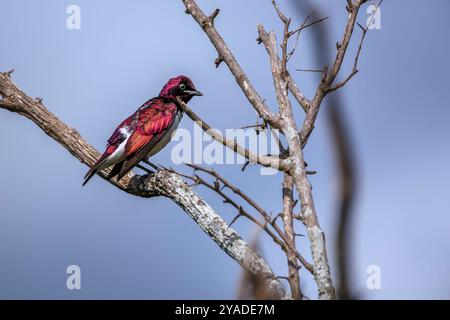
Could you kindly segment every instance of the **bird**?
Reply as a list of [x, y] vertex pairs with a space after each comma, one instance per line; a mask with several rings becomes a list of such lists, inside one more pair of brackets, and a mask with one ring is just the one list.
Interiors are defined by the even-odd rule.
[[120, 123], [108, 140], [105, 151], [89, 170], [84, 177], [83, 186], [98, 172], [107, 168], [114, 166], [107, 177], [108, 181], [117, 175], [117, 182], [121, 179], [141, 161], [146, 159], [156, 154], [166, 146], [170, 140], [172, 134], [177, 127], [183, 115], [182, 109], [177, 99], [178, 98], [185, 103], [189, 102], [193, 96], [202, 96], [203, 94], [195, 88], [194, 83], [186, 76], [180, 75], [170, 79], [163, 87], [158, 96], [150, 99], [141, 106], [131, 115]]

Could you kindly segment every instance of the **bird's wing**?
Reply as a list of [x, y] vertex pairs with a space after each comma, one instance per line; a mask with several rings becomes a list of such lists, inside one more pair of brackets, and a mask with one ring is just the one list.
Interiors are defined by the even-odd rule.
[[126, 140], [127, 136], [124, 132], [132, 123], [134, 115], [132, 115], [125, 119], [116, 129], [108, 140], [105, 152], [101, 156], [94, 164], [86, 174], [84, 178], [83, 186], [90, 180], [102, 164], [106, 161], [109, 156], [113, 154], [116, 149]]
[[105, 154], [110, 155], [126, 140], [127, 136], [126, 132], [132, 130], [131, 127], [130, 129], [132, 123], [135, 116], [135, 113], [124, 120], [116, 129], [110, 138], [108, 139]]
[[157, 100], [148, 107], [140, 110], [135, 129], [131, 136], [129, 138], [125, 147], [125, 152], [126, 160], [117, 178], [119, 180], [131, 170], [136, 165], [147, 156], [152, 149], [168, 131], [172, 125], [175, 119], [177, 111], [177, 107], [175, 103], [171, 102], [169, 103]]

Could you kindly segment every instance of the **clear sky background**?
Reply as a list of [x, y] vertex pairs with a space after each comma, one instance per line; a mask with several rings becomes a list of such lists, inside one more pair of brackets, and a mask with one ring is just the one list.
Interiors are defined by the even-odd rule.
[[[381, 12], [381, 30], [369, 31], [360, 60], [360, 72], [342, 91], [345, 113], [354, 145], [359, 180], [353, 232], [352, 288], [363, 298], [450, 298], [450, 242], [449, 191], [450, 169], [448, 92], [450, 5], [446, 0], [425, 1], [385, 0]], [[0, 109], [0, 178], [0, 298], [193, 298], [234, 298], [242, 269], [209, 239], [180, 208], [165, 198], [142, 199], [123, 193], [97, 177], [82, 189], [82, 178], [87, 169], [27, 119]], [[1, 1], [0, 5], [1, 72], [14, 68], [13, 80], [29, 95], [42, 97], [49, 110], [81, 133], [92, 144], [101, 150], [117, 124], [149, 98], [155, 96], [168, 78], [180, 74], [187, 74], [205, 95], [189, 103], [207, 122], [219, 129], [236, 128], [255, 123], [255, 114], [224, 64], [214, 69], [215, 49], [191, 16], [185, 14], [181, 1]], [[256, 44], [256, 25], [262, 23], [266, 28], [281, 31], [280, 23], [269, 0], [226, 1], [203, 1], [197, 1], [206, 12], [222, 8], [215, 24], [255, 86], [271, 106], [276, 106], [267, 54], [262, 46]], [[329, 130], [323, 108], [305, 154], [310, 167], [320, 173], [311, 177], [319, 218], [327, 236], [328, 251], [333, 266], [336, 193], [337, 183]], [[281, 207], [281, 175], [261, 177], [257, 167], [251, 167], [243, 174], [237, 164], [215, 167], [271, 211], [278, 212]], [[331, 47], [341, 38], [346, 18], [345, 1], [315, 1], [329, 19]], [[311, 45], [311, 31], [303, 32], [299, 49], [290, 62], [290, 68], [315, 68]], [[263, 254], [277, 274], [286, 275], [286, 258], [272, 242], [263, 236]], [[82, 289], [70, 291], [65, 287], [67, 265], [80, 265], [82, 274]], [[213, 194], [199, 188], [200, 192], [228, 222], [235, 212]], [[366, 285], [366, 267], [377, 264], [381, 269], [381, 290], [367, 290]], [[311, 96], [319, 78], [314, 74], [292, 73], [307, 96]], [[71, 3], [81, 7], [81, 30], [68, 30], [66, 9]], [[291, 1], [280, 1], [280, 7], [299, 24], [309, 13], [295, 11]], [[311, 277], [302, 271], [303, 291], [311, 298], [316, 298], [316, 289]], [[243, 219], [233, 225], [247, 240], [255, 228]], [[155, 157], [155, 162], [170, 164], [171, 145]], [[343, 71], [350, 70], [357, 41], [353, 41]], [[299, 250], [309, 258], [308, 242], [301, 237], [298, 241]], [[186, 116], [179, 126], [193, 131], [192, 122]], [[358, 20], [363, 24], [367, 17], [363, 10]]]

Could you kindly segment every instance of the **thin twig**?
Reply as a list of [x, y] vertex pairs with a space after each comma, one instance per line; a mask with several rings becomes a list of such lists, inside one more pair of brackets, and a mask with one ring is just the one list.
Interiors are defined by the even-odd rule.
[[194, 0], [182, 0], [182, 1], [186, 8], [186, 13], [190, 14], [197, 22], [205, 32], [216, 49], [219, 56], [227, 65], [245, 95], [258, 114], [274, 128], [279, 128], [280, 124], [280, 120], [278, 116], [271, 111], [259, 95], [247, 76], [240, 66], [236, 59], [221, 36], [217, 31], [211, 21], [210, 17], [206, 16], [196, 3]]
[[295, 69], [296, 71], [307, 72], [313, 72], [322, 73], [323, 69]]
[[258, 163], [266, 167], [270, 167], [281, 170], [286, 170], [286, 163], [282, 160], [277, 157], [260, 155], [252, 153], [251, 151], [245, 148], [240, 145], [235, 141], [228, 140], [221, 134], [216, 130], [212, 128], [189, 108], [181, 99], [177, 98], [179, 104], [187, 115], [209, 135], [215, 140], [219, 143], [225, 146], [254, 163]]
[[[240, 189], [231, 183], [226, 179], [214, 170], [209, 168], [203, 167], [196, 164], [185, 164], [188, 166], [194, 169], [194, 170], [203, 172], [208, 174], [212, 176], [219, 181], [230, 190], [241, 198], [257, 211], [263, 218], [265, 222], [271, 225], [283, 241], [289, 248], [289, 244], [288, 240], [283, 232], [276, 223], [275, 219], [271, 219], [270, 214], [266, 211], [259, 205], [249, 196]], [[308, 263], [304, 257], [293, 248], [291, 248], [296, 254], [301, 263], [304, 265], [307, 270], [312, 271], [312, 267], [310, 263]], [[215, 191], [226, 200], [229, 201], [229, 197], [225, 195], [223, 191], [219, 188], [207, 183], [207, 187]], [[238, 205], [234, 201], [234, 207], [238, 209], [243, 207]], [[199, 177], [199, 181], [203, 184], [207, 182], [205, 181]], [[197, 174], [194, 178], [190, 177], [191, 180], [195, 180], [198, 176]], [[251, 220], [261, 227], [261, 225], [252, 219]], [[247, 216], [245, 211], [242, 215]], [[286, 248], [283, 249], [286, 251]], [[262, 229], [266, 230], [265, 228]]]
[[308, 24], [304, 25], [302, 25], [298, 28], [294, 30], [289, 32], [289, 37], [290, 37], [296, 33], [301, 31], [314, 25], [324, 21], [328, 19], [330, 17], [325, 17], [320, 19], [319, 19], [312, 22]]
[[[327, 93], [335, 91], [345, 86], [349, 81], [354, 76], [358, 73], [358, 63], [360, 55], [366, 35], [368, 31], [369, 26], [373, 20], [375, 16], [375, 12], [365, 28], [360, 24], [358, 22], [357, 24], [362, 31], [362, 33], [360, 41], [358, 47], [357, 52], [355, 56], [353, 65], [352, 70], [348, 76], [342, 81], [331, 87], [327, 89]], [[376, 7], [375, 11], [377, 11], [383, 2], [383, 0], [380, 0], [377, 6]]]

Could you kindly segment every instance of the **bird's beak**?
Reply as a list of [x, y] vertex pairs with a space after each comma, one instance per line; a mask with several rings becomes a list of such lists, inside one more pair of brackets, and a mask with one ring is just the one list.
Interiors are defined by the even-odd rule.
[[200, 92], [196, 90], [186, 90], [183, 92], [187, 93], [192, 96], [202, 96], [204, 95]]

